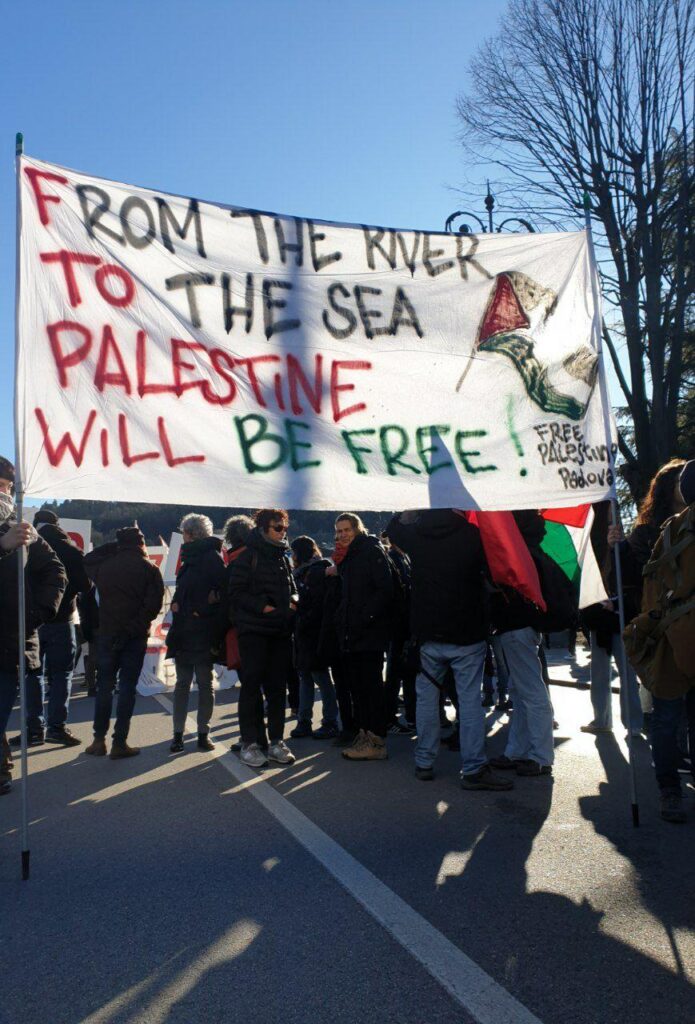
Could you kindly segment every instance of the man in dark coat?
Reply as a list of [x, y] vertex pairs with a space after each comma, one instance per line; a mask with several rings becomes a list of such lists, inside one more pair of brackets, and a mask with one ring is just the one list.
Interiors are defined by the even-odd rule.
[[[43, 682], [47, 685], [48, 695], [45, 740], [65, 746], [76, 746], [81, 742], [66, 726], [77, 648], [74, 618], [78, 596], [85, 599], [93, 587], [83, 566], [83, 554], [60, 526], [57, 515], [49, 509], [42, 509], [34, 515], [34, 527], [59, 558], [67, 574], [67, 586], [56, 615], [51, 621], [39, 626], [40, 657], [43, 680], [40, 674], [30, 676], [27, 681], [27, 729], [31, 744], [36, 745], [44, 739], [43, 694]], [[12, 743], [18, 745], [19, 737]]]
[[[0, 457], [0, 737], [4, 735], [18, 689], [19, 657], [19, 624], [17, 583], [22, 548], [28, 548], [25, 574], [26, 596], [25, 669], [28, 674], [37, 673], [40, 666], [37, 626], [54, 618], [64, 593], [67, 581], [64, 569], [52, 550], [36, 533], [33, 527], [25, 522], [17, 523], [14, 518], [14, 468], [8, 460]], [[0, 793], [10, 789], [9, 772], [0, 773]]]
[[[230, 614], [238, 633], [242, 670], [239, 703], [239, 722], [242, 746], [239, 759], [251, 767], [262, 767], [269, 759], [282, 764], [294, 763], [295, 758], [283, 740], [285, 716], [285, 696], [291, 656], [291, 634], [293, 628], [297, 593], [288, 558], [289, 549], [286, 538], [289, 521], [287, 511], [280, 509], [260, 509], [255, 516], [255, 528], [249, 536], [245, 550], [231, 564], [228, 577]], [[265, 695], [268, 711], [268, 732], [269, 744], [267, 756], [261, 747], [257, 717], [258, 698], [261, 693]]]
[[117, 682], [119, 689], [116, 718], [110, 757], [116, 759], [138, 755], [140, 749], [126, 744], [136, 697], [136, 688], [144, 660], [151, 623], [159, 613], [162, 605], [164, 587], [160, 571], [147, 557], [144, 536], [136, 526], [117, 530], [117, 540], [94, 549], [84, 560], [86, 571], [96, 585], [99, 608], [99, 631], [97, 649], [97, 670], [98, 679], [94, 721], [94, 741], [84, 752], [96, 756], [106, 755], [106, 738], [111, 718], [113, 690]]
[[336, 615], [337, 631], [345, 674], [353, 699], [359, 731], [353, 745], [342, 752], [347, 760], [377, 760], [387, 758], [386, 740], [387, 726], [383, 675], [384, 655], [391, 639], [394, 589], [390, 566], [383, 548], [377, 537], [368, 534], [359, 516], [353, 513], [343, 513], [336, 521], [337, 541], [347, 547], [347, 552], [338, 569], [341, 582], [341, 593]]
[[488, 629], [484, 583], [487, 567], [478, 530], [452, 509], [438, 509], [418, 512], [406, 512], [394, 517], [385, 529], [390, 539], [409, 555], [411, 562], [411, 635], [420, 645], [420, 670], [416, 679], [417, 698], [416, 719], [417, 723], [416, 776], [423, 781], [433, 779], [433, 767], [440, 741], [439, 696], [448, 668], [453, 671], [459, 703], [460, 743], [463, 766], [461, 784], [464, 789], [504, 790], [512, 788], [512, 781], [494, 774], [485, 754], [485, 720], [480, 698]]
[[[493, 767], [513, 770], [520, 776], [537, 777], [551, 775], [554, 759], [553, 710], [540, 659], [541, 633], [569, 628], [576, 616], [576, 603], [571, 582], [563, 572], [540, 548], [545, 534], [545, 521], [536, 510], [522, 510], [514, 513], [515, 521], [537, 567], [542, 591], [548, 607], [546, 613], [512, 587], [502, 587], [492, 601], [492, 622], [506, 663], [513, 692], [514, 708], [504, 755], [491, 760]], [[540, 571], [546, 563], [545, 575]]]
[[213, 535], [213, 525], [208, 517], [191, 513], [183, 518], [180, 527], [183, 537], [181, 552], [181, 567], [177, 575], [176, 588], [172, 601], [173, 620], [167, 636], [168, 655], [174, 655], [176, 668], [176, 685], [174, 695], [172, 754], [184, 750], [183, 738], [191, 685], [194, 675], [199, 691], [197, 716], [198, 750], [213, 750], [215, 745], [209, 739], [209, 724], [214, 707], [213, 677], [214, 649], [219, 641], [217, 611], [225, 581], [225, 565], [221, 554], [222, 540]]

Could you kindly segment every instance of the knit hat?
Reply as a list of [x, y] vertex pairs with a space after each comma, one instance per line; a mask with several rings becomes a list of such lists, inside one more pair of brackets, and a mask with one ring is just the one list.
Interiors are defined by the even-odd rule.
[[0, 479], [10, 481], [12, 485], [12, 491], [14, 494], [15, 475], [14, 464], [4, 457], [0, 456]]
[[687, 505], [695, 504], [695, 460], [690, 460], [685, 465], [680, 473], [679, 482], [679, 486], [683, 499]]
[[145, 538], [138, 526], [120, 528], [116, 533], [116, 539], [119, 547], [145, 547]]
[[34, 525], [41, 524], [45, 524], [58, 525], [59, 520], [57, 515], [49, 509], [42, 509], [34, 514]]

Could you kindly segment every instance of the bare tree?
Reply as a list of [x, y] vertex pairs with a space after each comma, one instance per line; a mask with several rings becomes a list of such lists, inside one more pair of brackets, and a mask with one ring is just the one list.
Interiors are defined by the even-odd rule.
[[[633, 424], [630, 438], [620, 435], [625, 474], [634, 496], [640, 497], [656, 467], [683, 449], [683, 417], [692, 424], [692, 410], [683, 409], [684, 400], [692, 403], [692, 382], [685, 379], [687, 345], [692, 346], [693, 324], [695, 169], [693, 165], [693, 27], [695, 0], [513, 0], [504, 18], [504, 31], [485, 44], [471, 63], [472, 88], [458, 99], [457, 109], [464, 128], [463, 138], [487, 160], [497, 163], [518, 187], [528, 210], [575, 217], [587, 192], [597, 229], [606, 313], [603, 333]], [[622, 345], [626, 347], [627, 369], [619, 357]]]

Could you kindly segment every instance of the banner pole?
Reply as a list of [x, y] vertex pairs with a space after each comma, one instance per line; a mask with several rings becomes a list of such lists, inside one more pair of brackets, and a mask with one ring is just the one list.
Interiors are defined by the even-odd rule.
[[[620, 632], [619, 655], [620, 695], [626, 718], [630, 784], [630, 794], [633, 826], [638, 827], [640, 822], [633, 743], [631, 705], [628, 687], [627, 662], [623, 639], [625, 627], [625, 617], [621, 559], [619, 543], [612, 546], [615, 565], [619, 624]], [[590, 267], [594, 311], [594, 321], [593, 328], [599, 363], [599, 382], [604, 412], [604, 421], [608, 450], [611, 451], [612, 441], [608, 393], [602, 342], [601, 318], [598, 271], [590, 215], [590, 193], [584, 192], [583, 203]], [[614, 479], [611, 500], [611, 517], [613, 526], [619, 526], [619, 519], [615, 483]]]
[[[21, 773], [21, 865], [22, 879], [26, 881], [30, 875], [30, 855], [28, 829], [28, 784], [26, 662], [25, 658], [26, 642], [26, 611], [25, 572], [27, 561], [27, 547], [23, 544], [18, 551], [18, 676], [20, 705]], [[23, 154], [23, 133], [16, 133], [16, 250], [15, 369], [14, 421], [15, 431], [15, 479], [17, 522], [23, 522], [24, 508], [23, 456], [19, 416], [19, 360], [20, 356], [19, 317], [21, 203], [20, 159]]]

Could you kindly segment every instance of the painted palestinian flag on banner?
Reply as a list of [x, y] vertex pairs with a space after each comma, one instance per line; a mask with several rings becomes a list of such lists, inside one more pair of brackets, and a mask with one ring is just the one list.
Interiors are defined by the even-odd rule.
[[591, 539], [591, 534], [595, 516], [594, 508], [589, 504], [570, 508], [541, 510], [546, 526], [546, 532], [541, 547], [566, 574], [576, 587], [580, 609], [609, 599]]

